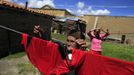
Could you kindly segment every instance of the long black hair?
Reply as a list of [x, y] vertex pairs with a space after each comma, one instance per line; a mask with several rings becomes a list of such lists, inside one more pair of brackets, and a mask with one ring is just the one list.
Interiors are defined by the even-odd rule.
[[95, 28], [94, 33], [96, 33], [95, 35], [95, 39], [96, 37], [97, 39], [102, 40], [102, 38], [100, 36], [100, 29], [96, 30]]
[[84, 39], [85, 41], [85, 35], [81, 32], [79, 31], [81, 30], [73, 29], [69, 31], [67, 36], [72, 36], [76, 38], [77, 39]]

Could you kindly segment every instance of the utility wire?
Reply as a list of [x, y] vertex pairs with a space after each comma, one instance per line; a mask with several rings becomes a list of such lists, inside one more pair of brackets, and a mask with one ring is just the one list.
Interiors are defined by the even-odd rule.
[[22, 32], [9, 28], [2, 25], [0, 25], [0, 29], [1, 28], [12, 31], [19, 34], [24, 34]]

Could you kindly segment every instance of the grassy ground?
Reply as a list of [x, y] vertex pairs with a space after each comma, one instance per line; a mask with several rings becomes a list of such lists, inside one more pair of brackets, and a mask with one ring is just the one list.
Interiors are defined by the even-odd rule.
[[103, 42], [102, 47], [103, 51], [103, 55], [111, 57], [120, 59], [129, 61], [133, 61], [134, 63], [134, 46], [121, 44], [107, 42]]
[[33, 74], [36, 74], [37, 72], [37, 70], [35, 68], [31, 63], [27, 62], [28, 63], [22, 63], [17, 65], [17, 66], [19, 70], [18, 74], [20, 75], [21, 74], [25, 75], [30, 72]]
[[21, 52], [19, 53], [13, 54], [8, 56], [2, 59], [14, 59], [22, 57], [25, 55], [25, 52]]
[[64, 42], [66, 42], [66, 35], [60, 34], [52, 34], [52, 37], [56, 39], [60, 40]]
[[31, 64], [26, 55], [25, 52], [20, 52], [22, 53], [18, 53], [11, 55], [10, 55], [6, 57], [1, 59], [0, 62], [0, 75], [40, 75], [39, 71]]

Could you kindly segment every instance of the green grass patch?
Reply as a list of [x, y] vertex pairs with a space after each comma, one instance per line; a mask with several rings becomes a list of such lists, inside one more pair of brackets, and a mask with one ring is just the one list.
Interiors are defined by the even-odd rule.
[[31, 63], [27, 62], [28, 63], [22, 63], [17, 65], [17, 66], [19, 70], [19, 75], [25, 75], [30, 73], [31, 74], [36, 74], [37, 70], [35, 68]]
[[20, 53], [11, 54], [8, 56], [2, 59], [14, 59], [22, 57], [25, 55], [25, 52], [18, 52]]
[[103, 42], [102, 47], [103, 51], [103, 55], [106, 56], [107, 56], [120, 59], [130, 61], [134, 61], [134, 47], [132, 46], [121, 44], [113, 43], [107, 42]]
[[67, 37], [65, 35], [56, 33], [53, 33], [52, 36], [52, 38], [54, 38], [64, 42], [66, 42]]

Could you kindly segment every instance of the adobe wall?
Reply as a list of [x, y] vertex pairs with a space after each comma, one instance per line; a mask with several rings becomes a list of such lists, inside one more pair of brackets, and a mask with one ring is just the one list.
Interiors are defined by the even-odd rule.
[[[120, 38], [121, 38], [122, 35], [127, 35], [125, 36], [129, 39], [134, 39], [134, 17], [124, 17], [110, 16], [98, 16], [98, 20], [97, 25], [98, 28], [102, 27], [104, 29], [109, 29], [111, 33], [111, 37]], [[96, 18], [97, 16], [86, 15], [80, 18], [84, 19], [87, 23], [87, 26], [86, 31], [87, 31], [91, 29], [93, 29], [95, 20], [95, 16]]]
[[[32, 34], [32, 30], [34, 25], [39, 24], [47, 31], [48, 31], [48, 34], [52, 34], [50, 33], [51, 31], [52, 17], [48, 15], [33, 13], [35, 12], [30, 12], [23, 9], [22, 10], [20, 9], [12, 8], [4, 6], [0, 6], [0, 25], [2, 25], [13, 29], [16, 30], [26, 33], [30, 34], [30, 35]], [[7, 54], [11, 53], [11, 54], [17, 51], [19, 51], [21, 46], [20, 47], [21, 35], [15, 33], [10, 31], [8, 31], [4, 29], [0, 28], [0, 57], [1, 57]]]

